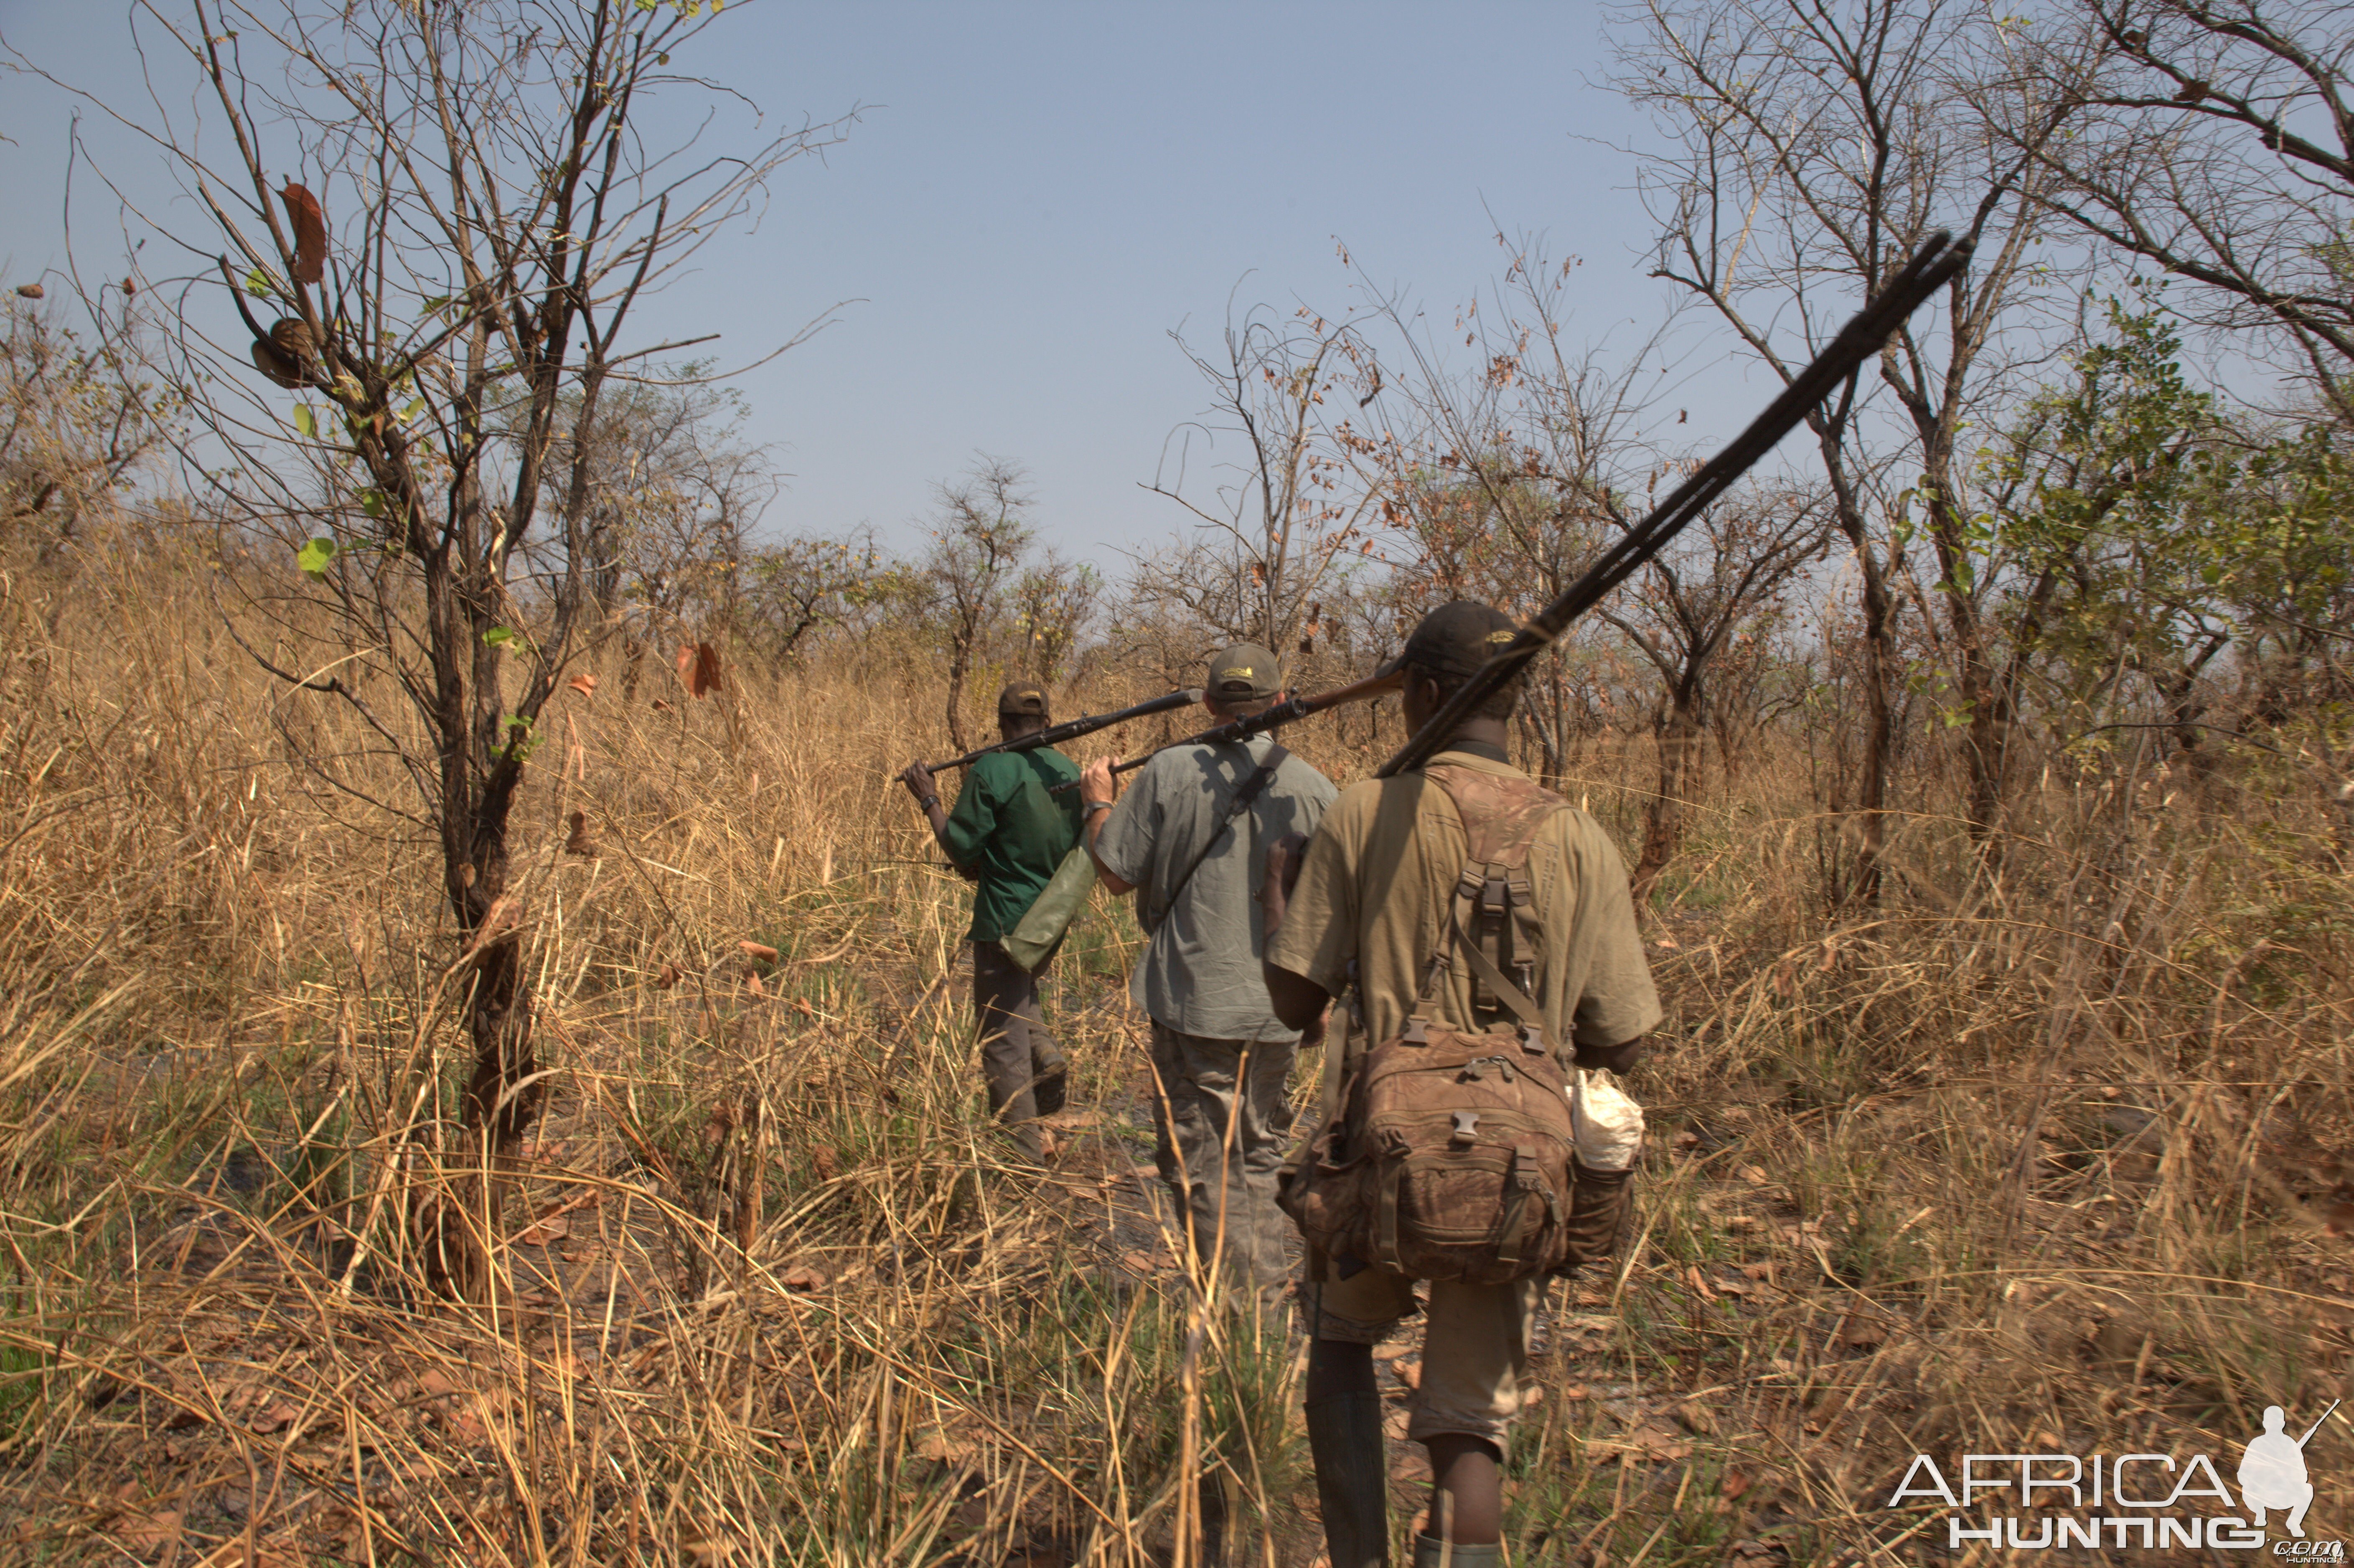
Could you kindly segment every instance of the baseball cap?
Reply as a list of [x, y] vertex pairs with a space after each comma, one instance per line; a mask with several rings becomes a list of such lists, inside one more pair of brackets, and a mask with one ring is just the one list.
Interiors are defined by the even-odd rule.
[[1458, 678], [1469, 676], [1495, 655], [1508, 648], [1519, 634], [1518, 624], [1501, 611], [1478, 601], [1456, 600], [1441, 606], [1426, 614], [1409, 636], [1402, 652], [1381, 666], [1375, 675], [1386, 678], [1409, 665], [1422, 671]]
[[1006, 685], [998, 696], [997, 710], [999, 716], [1020, 715], [1045, 717], [1049, 715], [1048, 700], [1044, 690], [1034, 682], [1015, 682]]
[[1208, 662], [1207, 693], [1213, 699], [1250, 701], [1274, 697], [1281, 688], [1280, 671], [1276, 655], [1265, 648], [1251, 643], [1237, 643], [1220, 652]]

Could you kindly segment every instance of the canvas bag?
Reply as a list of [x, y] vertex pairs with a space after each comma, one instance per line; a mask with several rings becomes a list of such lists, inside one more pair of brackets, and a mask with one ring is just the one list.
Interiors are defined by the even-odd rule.
[[[1399, 1034], [1374, 1045], [1346, 1071], [1335, 1108], [1281, 1190], [1281, 1202], [1310, 1243], [1344, 1276], [1374, 1263], [1413, 1278], [1493, 1284], [1566, 1268], [1607, 1255], [1624, 1223], [1628, 1171], [1583, 1171], [1578, 1165], [1572, 1083], [1552, 1046], [1533, 991], [1540, 937], [1526, 864], [1535, 834], [1564, 801], [1528, 779], [1441, 765], [1426, 769], [1426, 779], [1447, 791], [1465, 829], [1467, 853], [1416, 1008]], [[1476, 1032], [1447, 1027], [1424, 1016], [1450, 967], [1450, 953], [1469, 968], [1479, 1014], [1509, 1013]]]

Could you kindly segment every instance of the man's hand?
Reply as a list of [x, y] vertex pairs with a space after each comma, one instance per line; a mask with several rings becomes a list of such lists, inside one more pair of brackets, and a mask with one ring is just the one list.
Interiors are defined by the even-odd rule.
[[1117, 799], [1118, 786], [1113, 770], [1119, 759], [1116, 758], [1099, 758], [1087, 763], [1083, 770], [1079, 783], [1079, 789], [1083, 806], [1111, 803]]
[[919, 759], [910, 764], [898, 777], [900, 781], [909, 791], [919, 805], [928, 805], [938, 797], [931, 770]]

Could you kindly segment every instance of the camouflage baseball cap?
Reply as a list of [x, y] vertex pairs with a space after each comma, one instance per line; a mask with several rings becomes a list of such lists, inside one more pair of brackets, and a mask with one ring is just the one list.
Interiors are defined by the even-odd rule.
[[1280, 668], [1276, 655], [1261, 646], [1239, 642], [1220, 652], [1210, 660], [1206, 687], [1210, 698], [1229, 701], [1250, 701], [1272, 698], [1281, 688]]
[[1394, 674], [1408, 665], [1426, 673], [1454, 678], [1468, 677], [1496, 654], [1504, 651], [1519, 634], [1518, 624], [1499, 609], [1476, 601], [1458, 600], [1441, 606], [1426, 614], [1408, 637], [1403, 651], [1375, 672], [1380, 677]]
[[1048, 695], [1038, 683], [1028, 682], [1014, 682], [1006, 685], [998, 696], [997, 710], [999, 716], [1034, 716], [1044, 718], [1049, 716]]

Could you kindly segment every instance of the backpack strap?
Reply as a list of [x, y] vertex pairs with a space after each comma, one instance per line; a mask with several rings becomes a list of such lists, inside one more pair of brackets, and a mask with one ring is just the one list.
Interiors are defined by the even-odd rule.
[[1461, 952], [1471, 975], [1475, 1017], [1509, 1014], [1520, 1022], [1522, 1048], [1534, 1053], [1549, 1049], [1549, 1033], [1542, 1008], [1534, 998], [1543, 930], [1534, 910], [1527, 863], [1536, 835], [1555, 812], [1568, 809], [1565, 800], [1525, 779], [1500, 776], [1442, 764], [1424, 769], [1426, 778], [1446, 792], [1466, 832], [1467, 857], [1448, 904], [1445, 927], [1430, 960], [1417, 1012], [1434, 1001], [1452, 962], [1449, 950]]
[[1284, 761], [1291, 755], [1278, 743], [1271, 745], [1264, 761], [1239, 785], [1202, 848], [1180, 876], [1173, 880], [1166, 895], [1156, 895], [1161, 908], [1154, 926], [1168, 918], [1191, 879], [1215, 849], [1235, 818], [1249, 810], [1264, 789], [1272, 782]]

